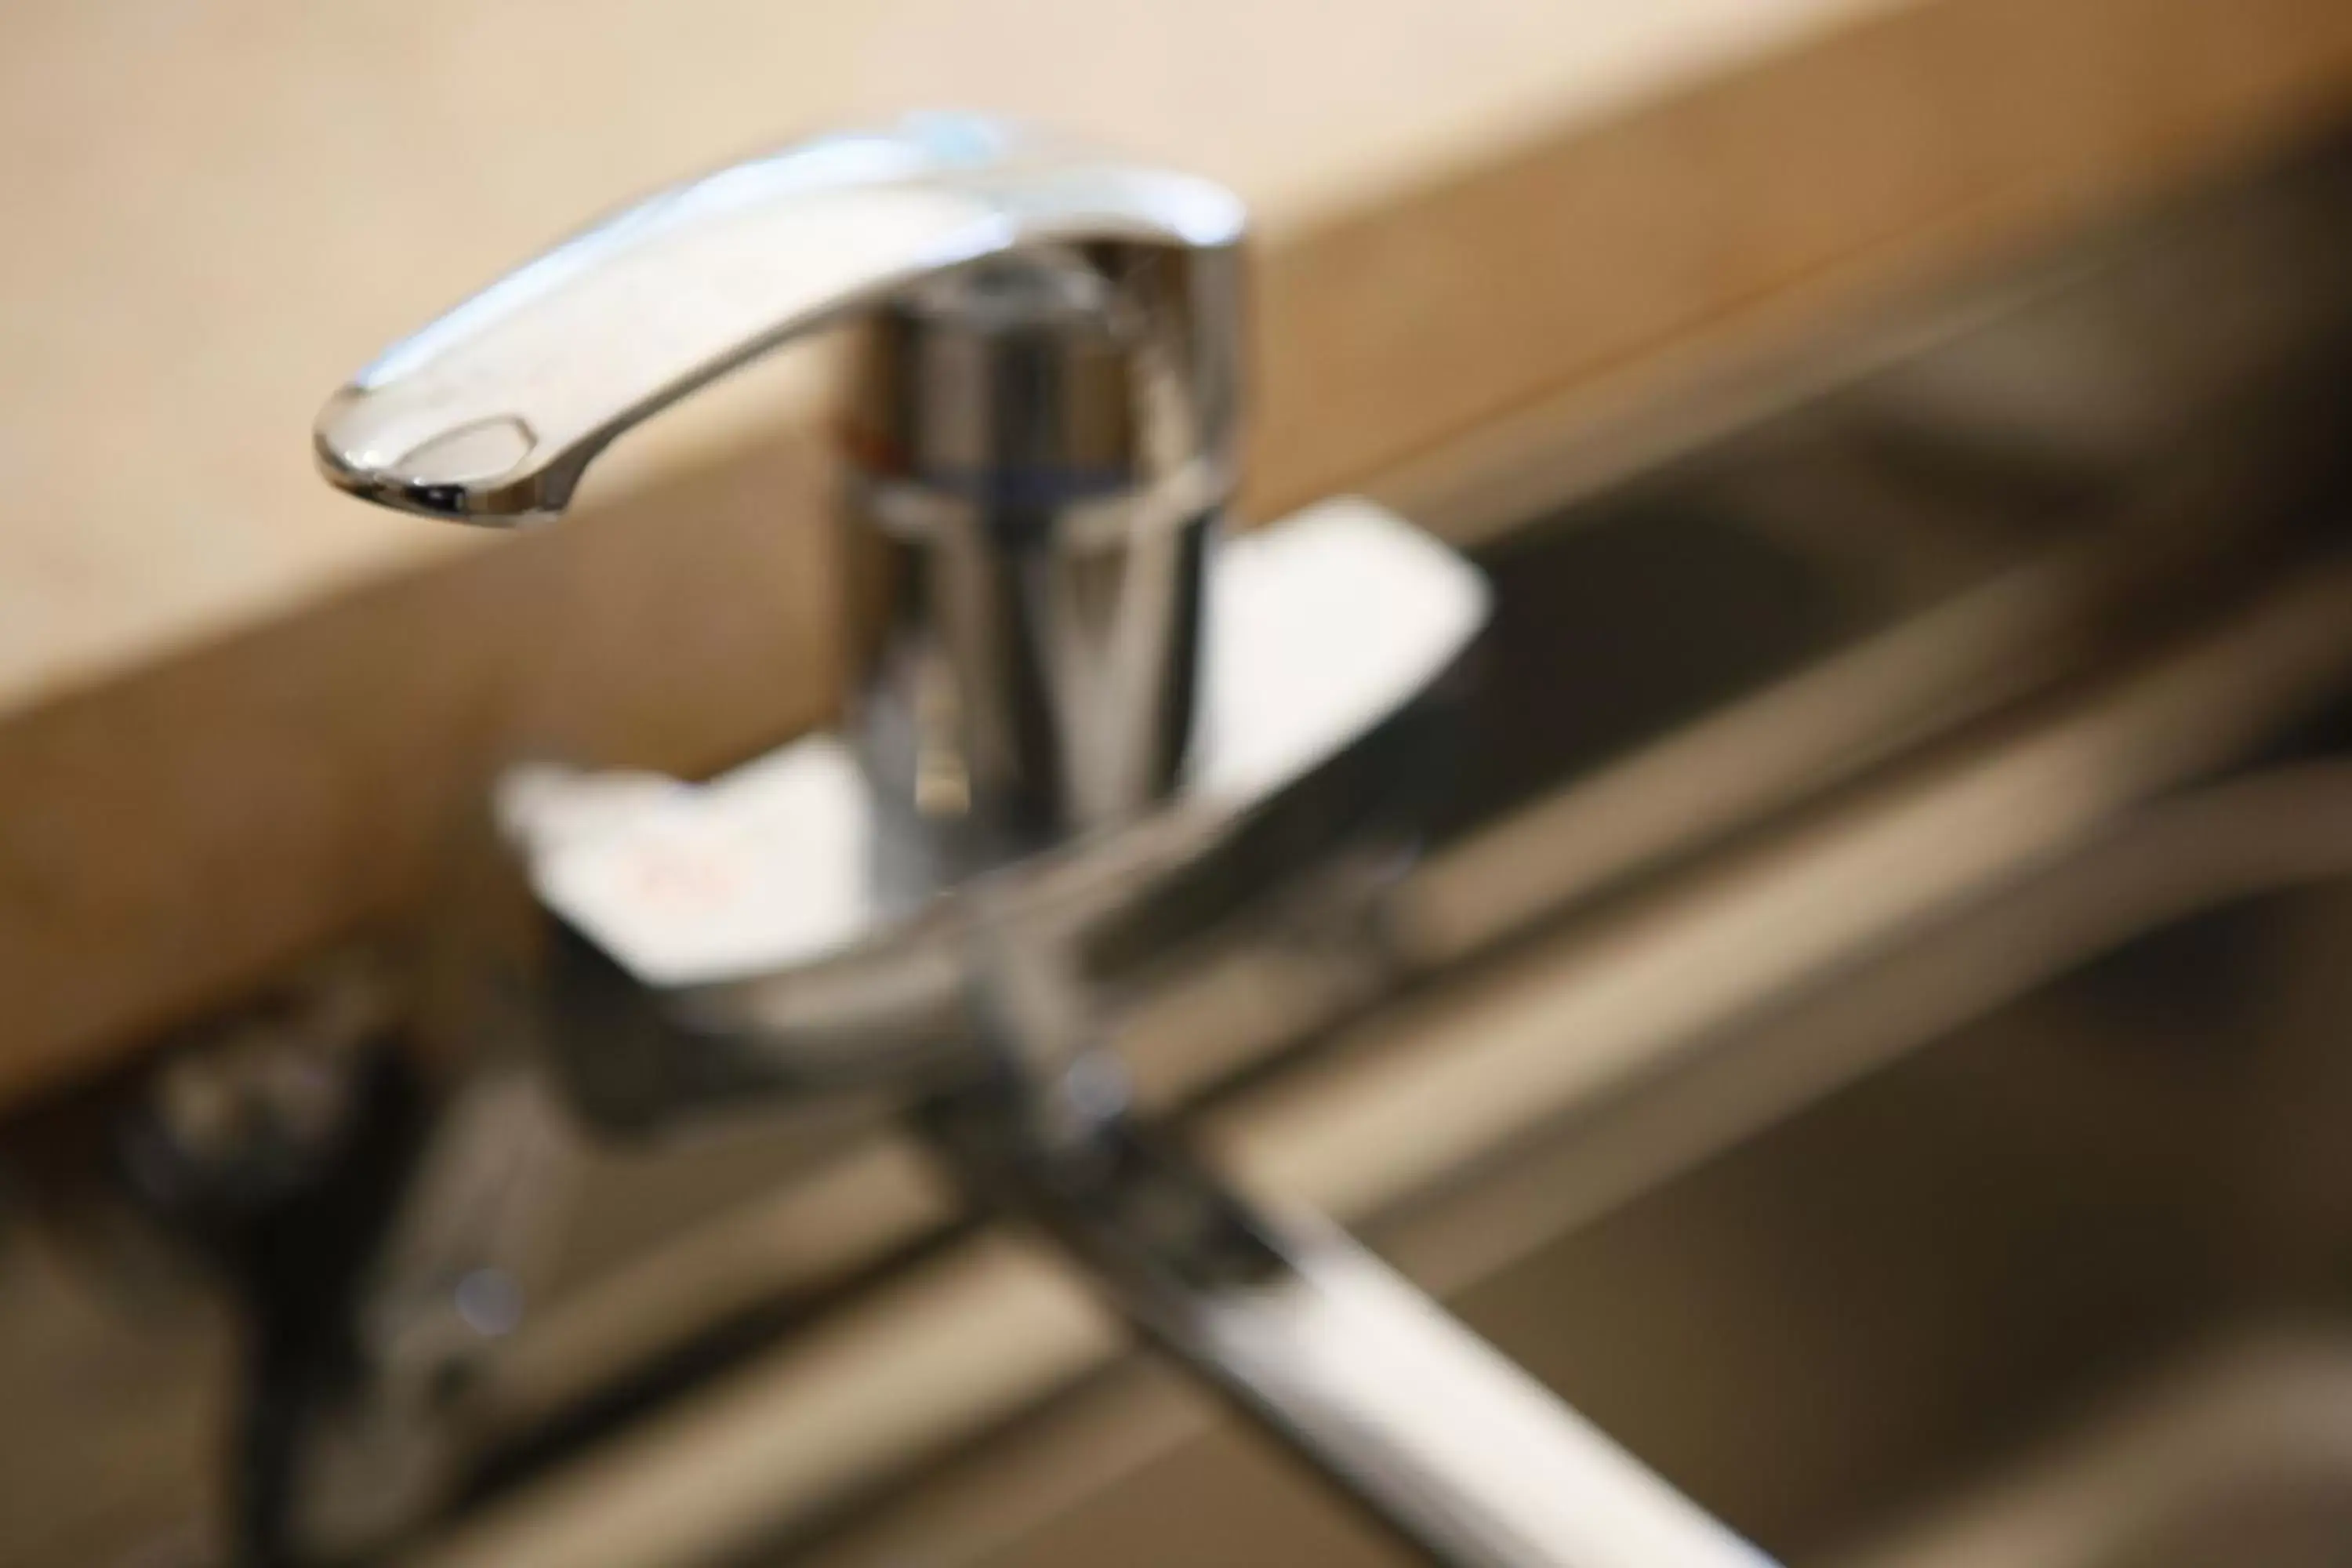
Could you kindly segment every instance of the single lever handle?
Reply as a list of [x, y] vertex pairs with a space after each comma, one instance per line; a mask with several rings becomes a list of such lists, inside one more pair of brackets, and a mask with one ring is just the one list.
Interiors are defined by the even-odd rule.
[[1225, 189], [1195, 176], [1125, 163], [986, 118], [927, 113], [884, 130], [824, 135], [653, 195], [564, 242], [389, 349], [325, 405], [314, 429], [318, 459], [331, 482], [364, 498], [426, 515], [501, 524], [561, 513], [587, 462], [616, 435], [713, 378], [814, 326], [883, 300], [926, 276], [1020, 249], [1108, 246], [1114, 273], [1159, 253], [1180, 253], [1176, 380], [1192, 409], [1180, 425], [1192, 451], [1161, 455], [1170, 467], [1203, 457], [1223, 468], [1235, 416], [1238, 247], [1245, 226], [1241, 204]]

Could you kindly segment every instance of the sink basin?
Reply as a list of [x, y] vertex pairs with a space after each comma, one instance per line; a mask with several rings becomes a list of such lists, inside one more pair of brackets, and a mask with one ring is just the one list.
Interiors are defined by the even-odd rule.
[[2352, 1339], [2318, 1327], [2264, 1330], [2195, 1355], [2003, 1476], [1895, 1540], [1846, 1559], [1841, 1568], [1959, 1568], [1995, 1562], [2019, 1568], [2201, 1568], [2224, 1562], [2275, 1568], [2323, 1568], [2342, 1563], [2352, 1535]]
[[[2257, 777], [2168, 804], [1951, 921], [1894, 945], [1737, 1032], [1658, 1099], [1748, 1096], [1758, 1127], [1635, 1198], [1552, 1240], [1469, 1294], [1471, 1318], [1623, 1440], [1788, 1561], [1905, 1568], [1993, 1562], [2027, 1568], [2340, 1563], [2352, 1539], [2352, 769], [2327, 763]], [[1765, 1102], [1843, 1079], [1796, 1114], [1765, 1120]]]

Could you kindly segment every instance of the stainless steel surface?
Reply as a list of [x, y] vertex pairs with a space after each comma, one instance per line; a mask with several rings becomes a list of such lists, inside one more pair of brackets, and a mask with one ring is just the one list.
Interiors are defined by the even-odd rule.
[[1173, 788], [1190, 732], [1201, 578], [1234, 479], [1239, 411], [1243, 208], [1225, 190], [973, 115], [922, 114], [886, 130], [826, 134], [652, 195], [573, 237], [385, 352], [320, 412], [315, 443], [326, 476], [355, 495], [428, 515], [509, 523], [561, 513], [587, 462], [626, 429], [745, 361], [852, 313], [873, 314], [852, 438], [857, 509], [880, 527], [864, 570], [856, 666], [868, 764], [887, 806], [936, 831], [905, 835], [908, 863], [889, 869], [920, 893], [963, 872], [1137, 814]]
[[[1433, 1559], [1487, 1567], [1757, 1563], [1760, 1559], [1396, 1280], [1339, 1244], [1255, 1218], [1202, 1170], [1142, 1156], [1094, 1021], [1176, 954], [1312, 903], [1344, 928], [1412, 849], [1427, 809], [1441, 687], [1486, 615], [1470, 569], [1360, 502], [1280, 527], [1202, 584], [1233, 461], [1239, 207], [1201, 183], [1046, 150], [987, 121], [917, 119], [894, 135], [827, 138], [652, 199], [520, 272], [388, 353], [328, 405], [317, 437], [328, 478], [358, 495], [435, 515], [512, 518], [560, 510], [583, 463], [616, 431], [743, 359], [853, 305], [884, 302], [865, 399], [863, 506], [887, 540], [865, 676], [863, 754], [809, 740], [763, 765], [765, 832], [729, 832], [728, 797], [533, 772], [507, 787], [500, 815], [553, 921], [550, 1039], [592, 1113], [637, 1130], [784, 1094], [862, 1089], [934, 1107], [923, 1120], [975, 1175], [995, 1157], [1069, 1207], [1026, 1202], [1149, 1327]], [[333, 1425], [291, 1460], [295, 1546], [306, 1552], [365, 1549], [415, 1517], [404, 1479], [385, 1475], [389, 1518], [339, 1506], [317, 1527], [315, 1473], [334, 1469]], [[1195, 1234], [1154, 1230], [1168, 1201], [1206, 1205], [1224, 1221]], [[1379, 963], [1380, 931], [1356, 925], [1347, 963]], [[486, 1260], [457, 1286], [509, 1275]], [[1213, 697], [1194, 737], [1195, 681]]]

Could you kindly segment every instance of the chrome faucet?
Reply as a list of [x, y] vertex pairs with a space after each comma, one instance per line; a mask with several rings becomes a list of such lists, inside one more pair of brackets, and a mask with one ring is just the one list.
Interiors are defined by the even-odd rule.
[[659, 193], [569, 240], [386, 352], [326, 405], [315, 437], [327, 477], [353, 494], [427, 515], [508, 524], [560, 514], [587, 462], [616, 435], [709, 381], [814, 326], [864, 320], [850, 448], [850, 504], [867, 520], [849, 735], [809, 737], [716, 784], [528, 767], [500, 784], [498, 816], [549, 919], [551, 1034], [562, 1073], [597, 1119], [645, 1128], [753, 1099], [855, 1089], [893, 1094], [976, 1194], [1045, 1231], [1142, 1329], [1431, 1558], [1460, 1564], [1722, 1568], [1765, 1560], [1332, 1227], [1240, 1194], [1129, 1106], [1106, 1023], [1173, 954], [1256, 939], [1269, 915], [1312, 909], [1377, 963], [1378, 922], [1346, 919], [1411, 851], [1460, 670], [1486, 616], [1484, 585], [1464, 561], [1364, 502], [1337, 501], [1231, 542], [1219, 538], [1236, 476], [1244, 210], [1202, 179], [1123, 163], [985, 119], [939, 114], [811, 141]]

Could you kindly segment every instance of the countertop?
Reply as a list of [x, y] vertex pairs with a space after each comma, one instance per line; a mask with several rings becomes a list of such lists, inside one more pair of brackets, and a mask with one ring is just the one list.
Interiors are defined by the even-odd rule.
[[463, 537], [341, 502], [312, 474], [306, 429], [321, 397], [381, 345], [625, 195], [822, 125], [937, 102], [1026, 114], [1230, 182], [1277, 233], [1475, 162], [1484, 148], [1528, 138], [1549, 119], [1862, 11], [1860, 0], [1685, 0], [1639, 5], [1479, 0], [1336, 17], [1326, 6], [1245, 0], [1144, 5], [935, 0], [835, 6], [699, 0], [676, 5], [357, 0], [327, 6], [132, 0], [103, 8], [56, 4], [13, 7], [0, 52], [15, 237], [0, 264], [0, 318], [9, 348], [0, 386], [0, 454], [11, 498], [0, 532], [0, 709], [11, 709], [395, 566], [462, 547]]
[[859, 6], [348, 0], [328, 6], [41, 0], [0, 17], [1, 192], [12, 230], [0, 259], [0, 1099], [53, 1082], [299, 954], [416, 902], [498, 761], [529, 750], [689, 769], [737, 756], [822, 713], [831, 700], [823, 531], [777, 525], [776, 512], [821, 508], [824, 465], [805, 442], [774, 438], [807, 408], [811, 363], [787, 361], [614, 456], [572, 527], [499, 546], [336, 498], [311, 473], [307, 428], [319, 400], [376, 348], [619, 197], [822, 125], [934, 104], [1016, 112], [1225, 180], [1257, 218], [1258, 411], [1251, 509], [1263, 516], [1410, 462], [1510, 415], [1591, 387], [1787, 300], [1835, 295], [1838, 279], [1921, 267], [2126, 200], [2179, 170], [2332, 111], [2352, 79], [2352, 9], [2334, 0], [1378, 0], [1341, 9], [1295, 0], [1121, 5], [1076, 0], [887, 0]]

